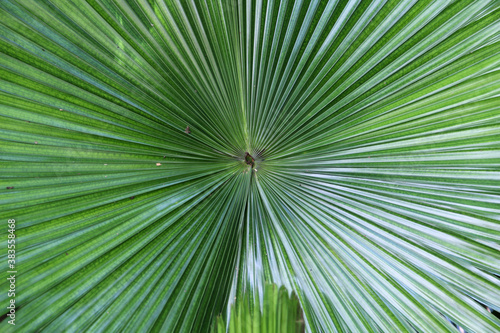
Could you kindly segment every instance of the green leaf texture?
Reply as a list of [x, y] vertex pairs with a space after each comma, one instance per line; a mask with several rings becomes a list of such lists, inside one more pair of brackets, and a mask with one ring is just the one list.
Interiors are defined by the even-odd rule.
[[[266, 283], [274, 283], [298, 294], [307, 332], [457, 332], [456, 324], [470, 332], [500, 332], [500, 321], [490, 311], [500, 311], [500, 2], [485, 0], [266, 1], [46, 0], [1, 0], [0, 7], [0, 222], [1, 271], [0, 290], [1, 315], [8, 312], [7, 219], [16, 219], [16, 326], [9, 325], [5, 315], [0, 323], [0, 332], [208, 332], [216, 314], [230, 320], [233, 301], [247, 292], [255, 302], [262, 302]], [[253, 167], [245, 162], [246, 151], [256, 160]]]
[[253, 299], [252, 292], [245, 292], [241, 298], [235, 299], [235, 303], [231, 307], [231, 315], [229, 325], [225, 322], [221, 316], [217, 317], [211, 329], [211, 333], [225, 333], [226, 329], [230, 333], [269, 333], [274, 332], [301, 333], [305, 331], [303, 315], [297, 296], [293, 292], [289, 297], [288, 292], [283, 286], [279, 288], [275, 285], [271, 284], [267, 284], [264, 289], [264, 293], [262, 303], [259, 298]]

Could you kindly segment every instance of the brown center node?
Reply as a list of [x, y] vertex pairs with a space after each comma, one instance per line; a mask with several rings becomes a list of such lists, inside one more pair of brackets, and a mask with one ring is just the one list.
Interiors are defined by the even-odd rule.
[[247, 152], [245, 154], [245, 161], [247, 165], [251, 165], [252, 169], [254, 167], [255, 161], [253, 157]]

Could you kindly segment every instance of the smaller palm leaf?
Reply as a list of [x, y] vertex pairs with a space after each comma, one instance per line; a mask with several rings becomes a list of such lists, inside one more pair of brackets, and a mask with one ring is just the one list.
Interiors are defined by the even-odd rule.
[[[303, 312], [298, 298], [295, 293], [289, 294], [287, 290], [284, 286], [278, 288], [275, 284], [267, 284], [264, 291], [262, 308], [258, 298], [254, 300], [251, 292], [247, 292], [231, 306], [231, 314], [228, 333], [249, 333], [272, 332], [305, 332], [305, 326]], [[222, 316], [218, 316], [215, 320], [211, 332], [221, 333], [226, 332], [227, 325]]]

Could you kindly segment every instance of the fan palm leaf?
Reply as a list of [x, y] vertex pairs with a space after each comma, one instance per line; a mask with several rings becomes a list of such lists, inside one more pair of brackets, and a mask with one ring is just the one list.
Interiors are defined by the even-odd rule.
[[[15, 267], [2, 259], [0, 269], [4, 277], [15, 271], [15, 298], [8, 295], [10, 281], [1, 279], [0, 300], [4, 315], [11, 300], [16, 300], [15, 327], [7, 314], [0, 323], [0, 331], [177, 332], [206, 332], [220, 313], [229, 321], [233, 302], [244, 296], [262, 305], [266, 283], [274, 283], [298, 294], [307, 332], [454, 332], [457, 325], [469, 332], [500, 332], [500, 320], [491, 312], [500, 311], [500, 7], [497, 1], [392, 1], [199, 1], [94, 0], [53, 1], [5, 0], [0, 2], [0, 220], [15, 220]], [[1, 250], [7, 253], [8, 227], [0, 230]]]

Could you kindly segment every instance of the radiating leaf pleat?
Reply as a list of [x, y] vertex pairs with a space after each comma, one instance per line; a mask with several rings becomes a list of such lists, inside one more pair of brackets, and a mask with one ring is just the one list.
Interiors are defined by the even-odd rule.
[[[216, 319], [217, 331], [273, 332], [282, 318], [290, 331], [299, 301], [307, 332], [453, 332], [460, 326], [468, 332], [500, 332], [500, 207], [500, 21], [497, 1], [354, 1], [196, 1], [96, 0], [52, 1], [4, 0], [0, 4], [0, 218], [16, 220], [16, 327], [3, 315], [0, 331], [177, 332], [207, 332]], [[10, 283], [2, 277], [0, 303], [7, 304]], [[7, 249], [8, 231], [3, 227], [0, 234], [2, 248]], [[8, 261], [0, 261], [0, 269], [7, 278]], [[297, 295], [298, 300], [284, 301], [288, 293]], [[269, 282], [279, 286], [270, 292]]]

